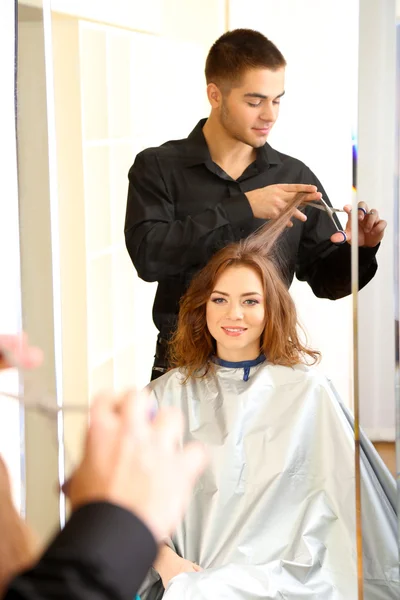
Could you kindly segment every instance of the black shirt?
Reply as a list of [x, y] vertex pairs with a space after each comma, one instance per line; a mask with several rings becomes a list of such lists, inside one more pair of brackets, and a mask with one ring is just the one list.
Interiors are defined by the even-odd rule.
[[3, 600], [109, 600], [134, 600], [137, 592], [156, 556], [157, 548], [154, 538], [145, 525], [130, 512], [120, 507], [107, 503], [94, 503], [82, 507], [73, 514], [63, 530], [59, 533], [36, 566], [15, 578], [11, 583]]
[[[202, 120], [186, 139], [168, 142], [157, 148], [149, 148], [138, 154], [129, 172], [129, 185], [125, 229], [126, 246], [140, 277], [146, 281], [159, 281], [153, 311], [154, 322], [163, 337], [168, 337], [171, 329], [175, 326], [181, 297], [187, 288], [193, 275], [204, 266], [215, 252], [222, 247], [247, 236], [265, 222], [254, 217], [245, 193], [268, 185], [286, 183], [299, 183], [315, 185], [329, 204], [329, 199], [321, 184], [308, 167], [298, 160], [276, 151], [268, 144], [258, 149], [256, 159], [236, 181], [212, 161], [202, 129], [206, 120]], [[285, 266], [285, 276], [289, 286], [295, 273], [299, 280], [308, 282], [317, 297], [338, 299], [351, 293], [351, 249], [348, 243], [338, 246], [331, 243], [330, 238], [336, 230], [328, 215], [321, 211], [309, 207], [304, 210], [309, 219], [304, 223], [294, 219], [294, 227], [285, 230], [280, 243], [281, 264]], [[359, 287], [366, 285], [377, 271], [376, 248], [359, 249]]]

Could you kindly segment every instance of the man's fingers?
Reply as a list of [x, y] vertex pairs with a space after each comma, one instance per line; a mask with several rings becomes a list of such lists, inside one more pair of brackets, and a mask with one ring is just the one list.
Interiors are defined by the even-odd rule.
[[383, 238], [384, 230], [385, 230], [387, 226], [387, 222], [384, 220], [380, 220], [373, 228], [370, 233], [379, 240]]
[[365, 232], [369, 233], [379, 221], [379, 214], [377, 210], [373, 209], [367, 213], [364, 218], [362, 226]]
[[29, 346], [27, 337], [25, 333], [15, 335], [0, 335], [0, 368], [7, 368], [14, 367], [30, 369], [38, 367], [43, 361], [43, 352], [38, 348], [33, 346]]
[[207, 453], [203, 445], [197, 442], [191, 442], [184, 447], [182, 454], [181, 471], [185, 478], [191, 488], [206, 466], [208, 461]]
[[317, 187], [313, 185], [303, 184], [278, 184], [278, 187], [284, 191], [291, 194], [302, 193], [306, 193], [304, 194], [310, 193], [317, 192]]
[[106, 420], [120, 411], [122, 397], [110, 391], [108, 392], [105, 391], [96, 395], [92, 401], [90, 408], [90, 419], [93, 424]]
[[158, 412], [153, 421], [153, 433], [159, 446], [163, 448], [167, 451], [174, 450], [182, 444], [182, 436], [184, 428], [184, 421], [183, 416], [180, 410], [174, 407], [162, 407]]
[[71, 486], [71, 484], [73, 480], [74, 475], [71, 475], [61, 486], [61, 490], [64, 495], [68, 497], [70, 492]]
[[340, 245], [343, 244], [351, 239], [351, 235], [349, 231], [345, 232], [343, 230], [332, 235], [330, 239], [333, 243]]
[[293, 217], [303, 222], [307, 221], [307, 216], [301, 211], [297, 209], [296, 210], [293, 214]]
[[367, 216], [369, 211], [367, 204], [364, 202], [359, 202], [358, 205], [358, 219], [359, 221], [363, 221]]
[[107, 453], [107, 446], [116, 436], [120, 430], [121, 422], [121, 405], [122, 397], [112, 392], [99, 394], [95, 397], [90, 408], [90, 413], [89, 420], [90, 424], [86, 438], [85, 447], [87, 453], [92, 448], [100, 448]]
[[121, 421], [122, 433], [133, 439], [138, 441], [147, 438], [149, 434], [150, 408], [152, 404], [152, 400], [147, 390], [140, 392], [133, 390], [124, 394], [121, 410]]

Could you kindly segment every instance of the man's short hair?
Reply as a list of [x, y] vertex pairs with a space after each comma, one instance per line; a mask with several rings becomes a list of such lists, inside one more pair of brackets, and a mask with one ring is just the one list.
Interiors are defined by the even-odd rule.
[[251, 69], [263, 68], [275, 71], [286, 66], [286, 61], [279, 49], [271, 41], [258, 31], [247, 29], [236, 29], [223, 34], [212, 46], [206, 59], [205, 73], [207, 84], [213, 83], [222, 89], [228, 90], [236, 85], [240, 85], [240, 81], [245, 72]]

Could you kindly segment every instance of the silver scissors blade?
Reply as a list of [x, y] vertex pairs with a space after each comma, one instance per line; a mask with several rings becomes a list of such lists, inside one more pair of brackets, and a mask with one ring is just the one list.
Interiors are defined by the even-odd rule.
[[347, 212], [343, 209], [334, 208], [329, 206], [325, 201], [321, 200], [318, 204], [318, 202], [308, 202], [303, 206], [310, 206], [329, 213], [343, 213]]
[[310, 206], [316, 208], [325, 212], [329, 216], [335, 227], [338, 232], [344, 231], [338, 226], [334, 217], [334, 213], [341, 212], [347, 212], [342, 209], [333, 208], [329, 206], [322, 197], [318, 202], [308, 202], [303, 206]]
[[[23, 406], [25, 410], [37, 412], [44, 414], [50, 417], [54, 417], [61, 413], [88, 413], [89, 407], [87, 406], [72, 404], [58, 405], [46, 403], [46, 398], [38, 397], [32, 397], [29, 395], [20, 395], [0, 390], [0, 395], [17, 401]], [[55, 400], [52, 397], [51, 400]]]
[[[23, 406], [25, 410], [37, 412], [45, 415], [49, 417], [55, 417], [66, 412], [83, 413], [87, 413], [89, 408], [87, 405], [67, 404], [58, 404], [55, 395], [43, 392], [39, 393], [34, 393], [30, 392], [22, 394], [16, 394], [0, 390], [0, 396], [4, 396], [15, 400]], [[10, 367], [17, 369], [19, 373], [23, 376], [27, 371], [7, 348], [0, 345], [0, 354], [6, 361]]]

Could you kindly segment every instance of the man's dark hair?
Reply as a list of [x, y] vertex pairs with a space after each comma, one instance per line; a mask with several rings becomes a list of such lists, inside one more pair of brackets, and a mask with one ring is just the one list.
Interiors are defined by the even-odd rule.
[[286, 61], [279, 49], [267, 38], [259, 32], [251, 29], [235, 29], [224, 34], [212, 45], [206, 61], [205, 72], [207, 84], [214, 83], [221, 88], [229, 89], [238, 84], [246, 71], [250, 69], [265, 68], [274, 71], [286, 66]]

